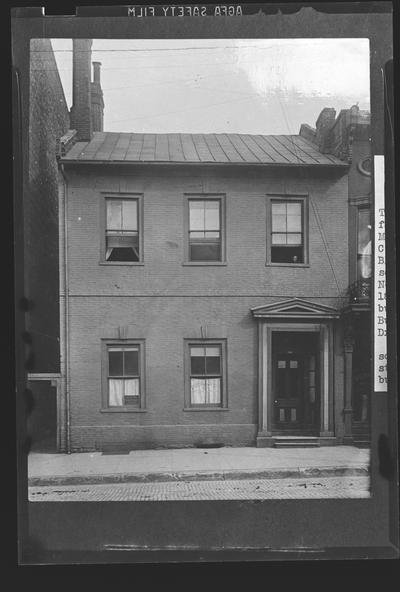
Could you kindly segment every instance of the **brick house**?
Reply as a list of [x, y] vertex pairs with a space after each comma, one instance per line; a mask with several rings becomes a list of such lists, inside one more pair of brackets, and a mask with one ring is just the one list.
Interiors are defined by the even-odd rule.
[[32, 39], [30, 47], [29, 112], [29, 127], [27, 134], [29, 161], [28, 173], [24, 193], [24, 293], [30, 305], [26, 315], [26, 328], [30, 336], [30, 349], [27, 355], [29, 366], [28, 385], [32, 398], [31, 403], [32, 411], [28, 420], [28, 435], [35, 450], [54, 451], [61, 445], [56, 439], [57, 411], [57, 389], [60, 380], [59, 313], [59, 297], [58, 208], [58, 166], [56, 156], [56, 140], [70, 129], [69, 113], [50, 39]]
[[[91, 40], [74, 40], [74, 100], [70, 130], [58, 142], [59, 184], [61, 387], [58, 400], [60, 449], [71, 451], [102, 449], [233, 445], [242, 446], [331, 445], [353, 441], [353, 372], [346, 314], [353, 315], [355, 302], [349, 294], [349, 283], [358, 286], [354, 217], [359, 207], [369, 205], [367, 184], [362, 204], [354, 195], [368, 176], [357, 177], [349, 151], [353, 146], [353, 111], [342, 111], [336, 120], [334, 110], [324, 109], [314, 129], [302, 125], [299, 135], [270, 136], [239, 134], [159, 134], [109, 133], [102, 131], [100, 65], [95, 65], [96, 107], [92, 107], [90, 50]], [[361, 141], [362, 163], [369, 149]]]

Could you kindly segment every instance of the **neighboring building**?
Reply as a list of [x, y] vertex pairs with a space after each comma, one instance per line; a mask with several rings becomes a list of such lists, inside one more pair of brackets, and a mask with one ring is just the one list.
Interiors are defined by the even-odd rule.
[[316, 130], [303, 126], [301, 132], [310, 139], [314, 136], [314, 140], [322, 151], [327, 150], [350, 163], [348, 187], [349, 199], [349, 300], [342, 312], [345, 329], [345, 354], [347, 374], [351, 379], [346, 383], [345, 410], [345, 442], [369, 445], [370, 435], [370, 407], [372, 348], [373, 338], [372, 333], [370, 300], [371, 294], [372, 257], [371, 244], [371, 213], [372, 197], [371, 176], [372, 164], [370, 140], [370, 112], [362, 111], [355, 105], [350, 108], [340, 112], [336, 119], [334, 110], [324, 110], [321, 115], [324, 120], [324, 133], [319, 138]]
[[345, 138], [350, 126], [342, 124], [347, 112], [342, 112], [336, 122], [334, 110], [323, 110], [314, 130], [303, 125], [299, 135], [270, 136], [239, 134], [158, 134], [106, 133], [90, 124], [93, 110], [90, 90], [90, 40], [75, 41], [73, 128], [59, 140], [60, 192], [60, 245], [61, 387], [58, 428], [60, 448], [67, 451], [213, 445], [255, 446], [326, 445], [349, 442], [353, 430], [348, 401], [356, 405], [350, 388], [347, 323], [342, 314], [349, 304], [348, 286], [357, 280], [353, 237], [354, 200], [363, 187], [341, 146], [356, 147]]
[[30, 304], [26, 317], [26, 329], [29, 333], [31, 342], [31, 352], [28, 357], [29, 385], [33, 398], [33, 409], [28, 421], [28, 432], [35, 450], [56, 450], [57, 400], [57, 386], [60, 371], [59, 320], [59, 296], [58, 209], [58, 166], [56, 156], [56, 139], [65, 133], [70, 127], [68, 110], [50, 39], [32, 39], [31, 43], [30, 60], [29, 125], [29, 161], [28, 182], [24, 195], [24, 225], [25, 295]]

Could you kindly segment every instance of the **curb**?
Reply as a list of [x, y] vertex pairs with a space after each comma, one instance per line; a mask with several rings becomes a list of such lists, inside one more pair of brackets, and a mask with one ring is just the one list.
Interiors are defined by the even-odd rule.
[[42, 477], [32, 477], [28, 479], [28, 486], [74, 485], [124, 483], [140, 483], [190, 481], [210, 481], [233, 480], [274, 479], [316, 477], [365, 476], [370, 474], [369, 467], [323, 467], [317, 468], [313, 467], [304, 469], [299, 468], [289, 469], [273, 469], [261, 471], [241, 471], [207, 472], [141, 473], [131, 473], [87, 475], [77, 475]]

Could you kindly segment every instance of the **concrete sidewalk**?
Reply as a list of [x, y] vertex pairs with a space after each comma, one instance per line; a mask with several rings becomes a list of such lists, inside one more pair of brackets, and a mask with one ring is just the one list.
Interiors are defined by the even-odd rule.
[[369, 475], [369, 450], [348, 446], [335, 447], [279, 449], [271, 448], [253, 448], [249, 447], [237, 448], [227, 447], [215, 449], [172, 449], [132, 451], [128, 454], [104, 455], [100, 452], [87, 453], [57, 454], [30, 453], [28, 457], [28, 483], [32, 486], [58, 485], [98, 483], [120, 483], [210, 480], [277, 478], [316, 476], [323, 477], [357, 475]]

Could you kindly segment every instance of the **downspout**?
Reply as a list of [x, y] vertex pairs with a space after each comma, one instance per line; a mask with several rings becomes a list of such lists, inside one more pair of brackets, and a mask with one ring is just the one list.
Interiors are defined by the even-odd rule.
[[65, 403], [65, 409], [63, 409], [65, 430], [65, 450], [69, 455], [71, 452], [70, 423], [70, 384], [69, 361], [69, 293], [68, 275], [67, 224], [67, 185], [63, 164], [59, 164], [59, 171], [59, 259], [60, 305], [60, 365], [63, 400]]

